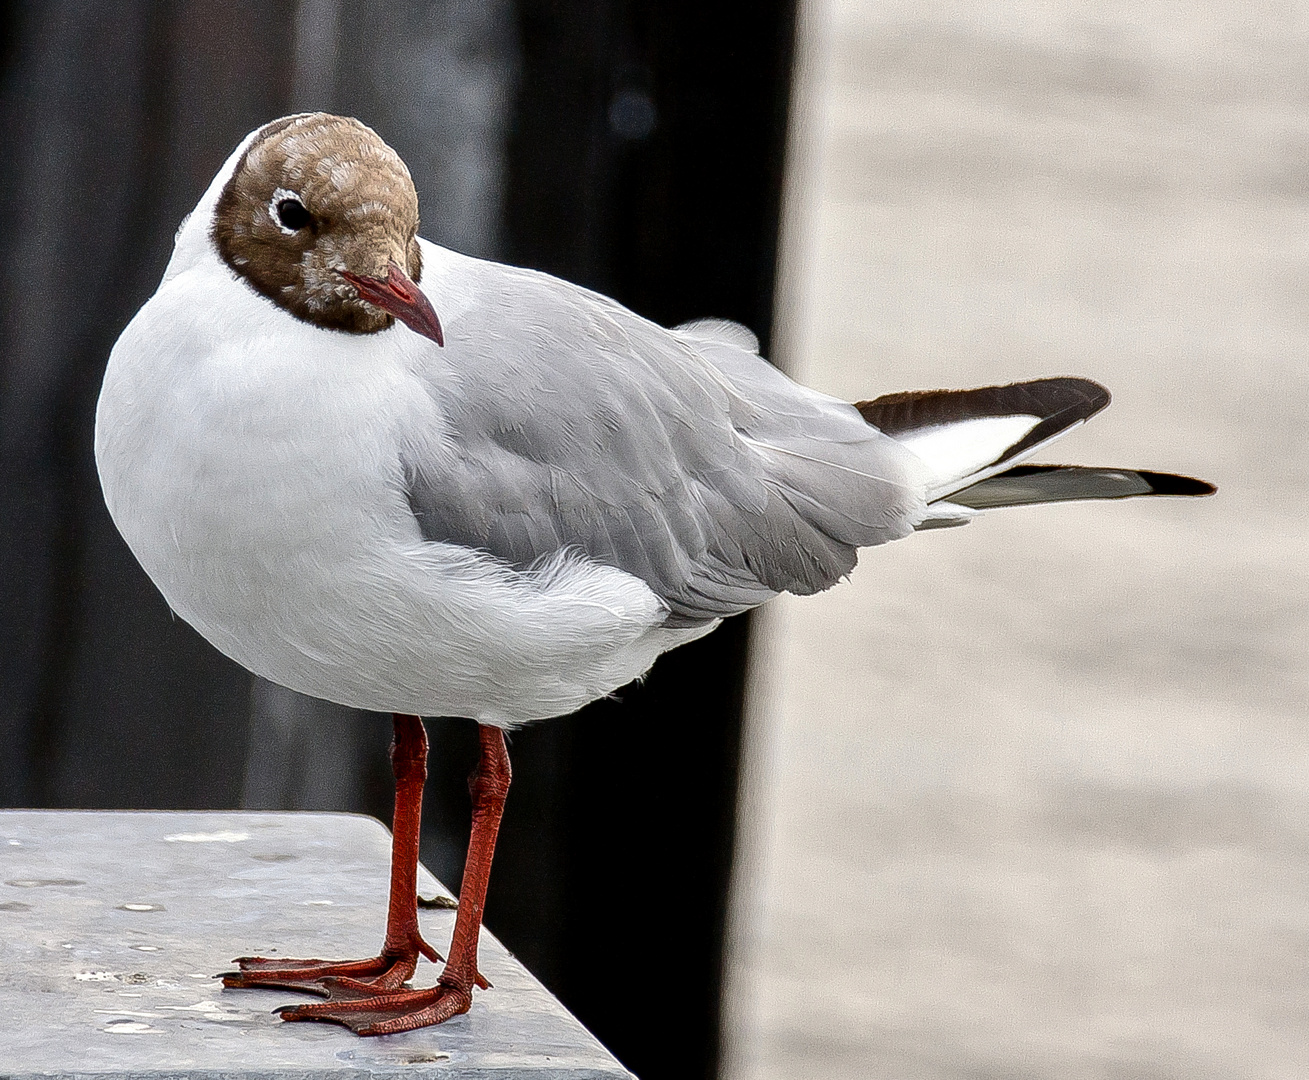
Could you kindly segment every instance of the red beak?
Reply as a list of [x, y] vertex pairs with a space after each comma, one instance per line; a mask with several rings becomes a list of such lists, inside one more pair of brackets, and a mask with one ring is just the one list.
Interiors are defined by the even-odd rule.
[[390, 260], [387, 279], [361, 276], [344, 269], [337, 272], [356, 289], [360, 298], [382, 309], [400, 320], [416, 332], [436, 342], [438, 346], [444, 346], [443, 331], [434, 309], [424, 294], [395, 261]]

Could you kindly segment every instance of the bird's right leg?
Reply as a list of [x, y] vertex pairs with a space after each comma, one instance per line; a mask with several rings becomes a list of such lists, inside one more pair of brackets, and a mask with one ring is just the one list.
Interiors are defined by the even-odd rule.
[[351, 982], [373, 991], [398, 989], [413, 976], [420, 954], [436, 962], [443, 958], [421, 936], [417, 916], [417, 875], [423, 787], [426, 779], [427, 737], [420, 717], [395, 713], [391, 760], [396, 783], [393, 822], [390, 894], [385, 940], [378, 956], [363, 960], [341, 961], [247, 957], [238, 958], [239, 971], [223, 974], [225, 987], [262, 987], [296, 989], [330, 997], [331, 990], [319, 980], [331, 978], [336, 986]]

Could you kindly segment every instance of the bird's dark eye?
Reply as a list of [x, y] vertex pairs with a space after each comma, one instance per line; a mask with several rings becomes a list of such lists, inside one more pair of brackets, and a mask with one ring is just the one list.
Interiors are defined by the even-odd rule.
[[313, 220], [312, 216], [301, 201], [294, 198], [284, 198], [276, 203], [276, 214], [279, 222], [283, 228], [293, 232], [304, 228], [311, 224]]

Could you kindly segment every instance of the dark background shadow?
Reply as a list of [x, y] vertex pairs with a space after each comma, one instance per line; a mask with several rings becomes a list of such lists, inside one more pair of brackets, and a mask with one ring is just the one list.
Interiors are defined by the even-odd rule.
[[[32, 3], [5, 7], [0, 62], [0, 498], [0, 805], [123, 808], [290, 807], [363, 810], [389, 819], [388, 723], [258, 685], [173, 616], [112, 528], [101, 499], [90, 447], [94, 407], [105, 360], [118, 332], [158, 283], [176, 227], [234, 145], [253, 127], [296, 108], [325, 108], [361, 116], [407, 157], [419, 189], [427, 236], [460, 249], [546, 270], [605, 292], [665, 325], [710, 314], [744, 321], [768, 344], [794, 13], [790, 1], [697, 3], [497, 2], [466, 4], [127, 0], [100, 4]], [[510, 746], [516, 772], [489, 898], [487, 924], [642, 1078], [712, 1076], [716, 1070], [723, 931], [732, 848], [747, 621], [741, 618], [661, 661], [647, 681], [572, 717], [516, 733]], [[425, 859], [451, 887], [457, 887], [469, 817], [464, 777], [474, 758], [471, 723], [431, 722], [434, 750], [424, 837]]]

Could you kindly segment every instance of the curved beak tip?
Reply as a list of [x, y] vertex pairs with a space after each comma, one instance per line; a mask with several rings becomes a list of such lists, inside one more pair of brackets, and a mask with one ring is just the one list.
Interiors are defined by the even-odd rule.
[[444, 346], [443, 329], [432, 305], [420, 288], [399, 266], [394, 260], [390, 260], [386, 279], [358, 275], [346, 270], [338, 271], [344, 279], [354, 286], [360, 298], [397, 318], [415, 332], [434, 341], [440, 347]]

